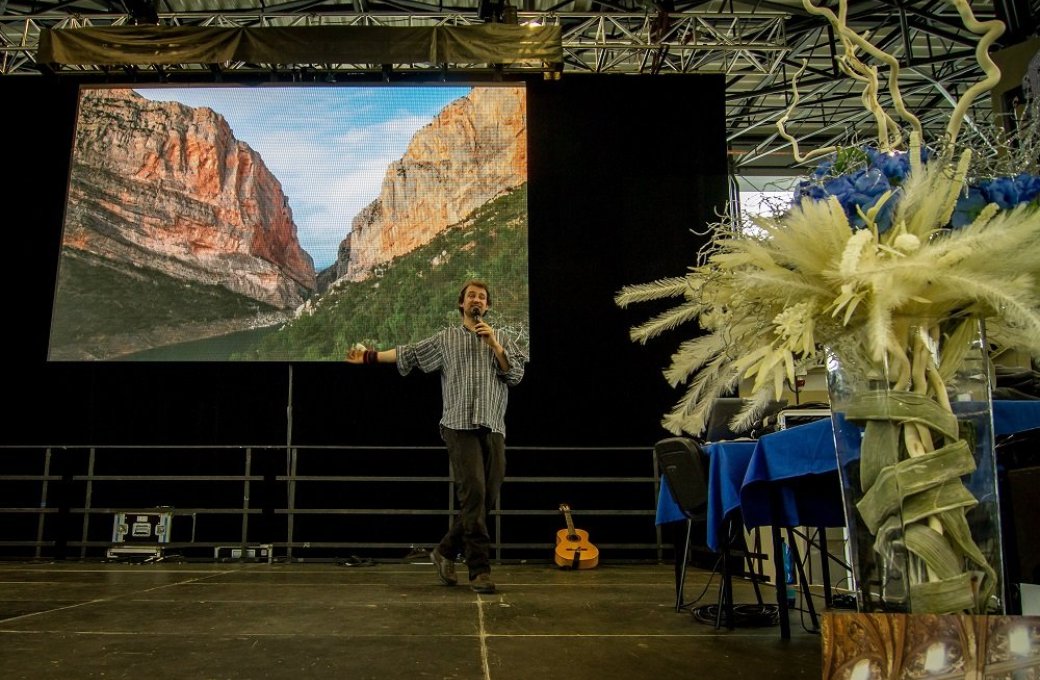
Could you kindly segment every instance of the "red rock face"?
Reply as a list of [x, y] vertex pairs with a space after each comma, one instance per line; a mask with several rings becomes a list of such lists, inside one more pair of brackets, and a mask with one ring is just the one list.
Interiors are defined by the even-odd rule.
[[403, 157], [388, 168], [378, 197], [354, 218], [351, 232], [340, 247], [339, 275], [364, 280], [373, 267], [425, 244], [442, 231], [466, 217], [470, 212], [504, 192], [523, 184], [527, 180], [526, 100], [523, 87], [477, 88], [448, 106], [428, 125], [416, 134]]
[[182, 279], [217, 285], [282, 308], [296, 307], [317, 287], [313, 261], [298, 243], [296, 225], [280, 184], [251, 147], [235, 139], [224, 117], [207, 108], [191, 108], [175, 103], [150, 102], [129, 90], [117, 89], [86, 92], [81, 102], [81, 123], [76, 136], [64, 245], [116, 260], [158, 270]]

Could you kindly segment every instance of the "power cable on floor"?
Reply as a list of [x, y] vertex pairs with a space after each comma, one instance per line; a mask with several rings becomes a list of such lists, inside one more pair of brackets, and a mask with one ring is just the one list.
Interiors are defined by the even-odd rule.
[[[756, 604], [736, 604], [732, 606], [733, 616], [733, 627], [765, 627], [779, 624], [779, 609], [778, 605]], [[716, 561], [712, 571], [702, 590], [692, 602], [684, 604], [681, 608], [689, 611], [697, 621], [713, 625], [727, 617], [724, 610], [722, 618], [718, 617], [719, 608], [717, 604], [693, 606], [704, 597], [717, 575], [720, 579], [719, 588], [722, 588], [720, 568], [725, 555], [721, 555]]]
[[[734, 604], [732, 608], [733, 619], [731, 623], [733, 627], [767, 627], [777, 625], [779, 621], [779, 609], [778, 605], [756, 604]], [[700, 622], [715, 625], [717, 621], [724, 621], [729, 613], [724, 610], [720, 618], [718, 605], [705, 605], [691, 610], [692, 615]]]

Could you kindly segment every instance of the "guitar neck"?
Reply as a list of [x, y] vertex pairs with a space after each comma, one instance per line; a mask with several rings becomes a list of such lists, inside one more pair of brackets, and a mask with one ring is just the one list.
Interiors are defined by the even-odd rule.
[[569, 507], [565, 507], [561, 508], [564, 515], [568, 533], [568, 536], [573, 537], [577, 536], [575, 528], [570, 512]]

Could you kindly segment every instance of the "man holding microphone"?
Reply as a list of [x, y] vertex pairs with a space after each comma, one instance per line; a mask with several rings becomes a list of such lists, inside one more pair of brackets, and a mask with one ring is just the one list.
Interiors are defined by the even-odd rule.
[[442, 406], [440, 433], [449, 454], [459, 502], [459, 511], [448, 531], [430, 554], [440, 580], [447, 585], [456, 585], [454, 556], [464, 554], [471, 588], [477, 593], [494, 593], [496, 587], [491, 579], [489, 519], [490, 510], [495, 506], [505, 473], [505, 417], [509, 388], [518, 384], [523, 376], [526, 357], [513, 339], [504, 333], [500, 334], [482, 319], [491, 307], [491, 295], [485, 282], [471, 280], [464, 285], [457, 299], [462, 325], [444, 329], [423, 340], [381, 351], [356, 347], [347, 354], [346, 362], [356, 364], [396, 363], [401, 376], [416, 368], [427, 373], [438, 371], [441, 376]]

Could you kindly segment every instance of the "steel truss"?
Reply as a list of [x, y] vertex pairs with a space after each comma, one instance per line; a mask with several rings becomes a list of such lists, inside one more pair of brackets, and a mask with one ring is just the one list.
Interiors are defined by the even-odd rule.
[[[604, 73], [714, 72], [723, 73], [752, 72], [767, 73], [775, 69], [781, 58], [791, 50], [785, 43], [784, 22], [788, 15], [779, 13], [645, 13], [556, 13], [519, 12], [518, 23], [563, 26], [564, 70]], [[396, 27], [484, 24], [475, 14], [449, 13], [266, 14], [221, 12], [160, 14], [160, 21], [167, 25], [240, 27], [333, 25]], [[128, 15], [70, 15], [54, 13], [20, 17], [0, 16], [0, 75], [39, 71], [36, 56], [41, 29], [61, 29], [128, 25]], [[320, 64], [321, 69], [381, 71], [382, 64]], [[438, 64], [393, 64], [394, 70], [427, 70], [445, 66]], [[224, 64], [226, 70], [257, 70], [257, 64]], [[208, 65], [182, 64], [179, 70], [208, 69]], [[523, 70], [522, 66], [501, 65], [506, 69]]]
[[[543, 66], [499, 64], [182, 64], [171, 66], [128, 65], [125, 70], [135, 76], [171, 77], [175, 74], [204, 78], [224, 72], [267, 73], [285, 78], [322, 76], [332, 80], [338, 72], [363, 73], [461, 71], [576, 73], [678, 74], [709, 73], [725, 75], [728, 136], [735, 171], [782, 172], [792, 166], [791, 144], [779, 137], [775, 125], [788, 108], [794, 74], [804, 67], [798, 86], [803, 101], [787, 126], [803, 151], [848, 139], [852, 131], [868, 129], [872, 121], [861, 105], [859, 85], [838, 73], [835, 60], [839, 51], [826, 22], [795, 7], [766, 2], [753, 11], [661, 11], [658, 4], [646, 4], [643, 11], [591, 12], [519, 11], [516, 23], [560, 25], [564, 63]], [[955, 13], [941, 3], [870, 1], [850, 7], [849, 24], [859, 31], [870, 30], [874, 43], [900, 60], [908, 108], [923, 115], [927, 129], [938, 134], [959, 92], [982, 76], [973, 52], [978, 37], [966, 32]], [[290, 11], [222, 11], [158, 13], [160, 23], [173, 26], [262, 27], [325, 25], [403, 27], [484, 24], [477, 11], [424, 12], [418, 11], [346, 12], [317, 3]], [[36, 59], [41, 30], [128, 25], [133, 21], [126, 13], [79, 13], [72, 7], [25, 15], [3, 14], [0, 0], [0, 76], [38, 74], [49, 70]], [[63, 66], [57, 73], [86, 73], [106, 71], [98, 66]], [[979, 19], [993, 18], [991, 11], [975, 11]], [[980, 109], [971, 115], [984, 120], [989, 112]]]

